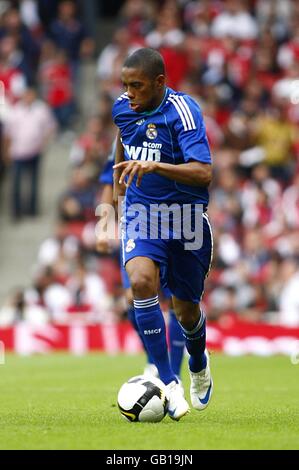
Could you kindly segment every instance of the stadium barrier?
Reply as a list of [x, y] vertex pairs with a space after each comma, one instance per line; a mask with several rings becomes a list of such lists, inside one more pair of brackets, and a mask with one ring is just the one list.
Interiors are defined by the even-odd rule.
[[[0, 340], [4, 345], [4, 349], [21, 355], [40, 354], [46, 354], [55, 351], [67, 351], [76, 355], [83, 355], [89, 352], [104, 352], [110, 354], [124, 353], [135, 354], [142, 350], [139, 339], [129, 322], [115, 324], [88, 325], [77, 322], [67, 325], [48, 324], [39, 326], [26, 323], [21, 323], [9, 328], [0, 328]], [[212, 351], [217, 351], [232, 355], [254, 354], [266, 356], [274, 354], [283, 354], [290, 355], [299, 353], [299, 328], [291, 328], [266, 324], [256, 324], [248, 323], [238, 320], [229, 320], [223, 323], [210, 323], [207, 330], [208, 348]]]

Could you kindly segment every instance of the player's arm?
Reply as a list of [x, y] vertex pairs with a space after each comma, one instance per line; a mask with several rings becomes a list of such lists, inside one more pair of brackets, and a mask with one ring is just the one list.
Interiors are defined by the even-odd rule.
[[[117, 202], [119, 196], [123, 193], [123, 189], [117, 180], [115, 181], [112, 165], [117, 160], [122, 162], [123, 156], [123, 147], [121, 143], [119, 131], [113, 144], [111, 153], [108, 157], [106, 164], [100, 177], [100, 182], [103, 186], [100, 203], [102, 207], [107, 206], [112, 206], [114, 199], [114, 191]], [[106, 225], [101, 225], [104, 221], [102, 218], [97, 225], [97, 237], [96, 248], [98, 252], [107, 254], [112, 251], [111, 242], [110, 238], [107, 235]], [[105, 218], [105, 215], [101, 216]]]
[[191, 162], [178, 165], [169, 164], [165, 163], [158, 163], [154, 162], [154, 172], [160, 175], [186, 185], [207, 187], [211, 183], [212, 177], [212, 165], [207, 163], [203, 163], [196, 161], [191, 161]]
[[118, 198], [125, 194], [125, 186], [121, 180], [121, 172], [122, 174], [121, 168], [117, 168], [120, 163], [124, 163], [124, 149], [121, 140], [120, 132], [118, 129], [116, 140], [115, 157], [115, 161], [113, 179], [113, 202], [116, 208], [118, 207]]
[[[177, 165], [157, 162], [137, 161], [127, 161], [116, 164], [114, 167], [117, 171], [121, 170], [121, 174], [119, 178], [119, 184], [125, 184], [128, 188], [136, 175], [137, 177], [136, 185], [139, 186], [141, 182], [143, 175], [151, 173], [156, 173], [170, 179], [186, 185], [207, 187], [210, 183], [212, 178], [212, 168], [211, 164], [194, 161]], [[126, 176], [129, 179], [125, 182]]]
[[[189, 186], [199, 186], [208, 187], [212, 179], [212, 165], [208, 163], [195, 162], [183, 163], [179, 165], [173, 165], [169, 163], [145, 162], [138, 160], [132, 161], [119, 163], [119, 164], [113, 166], [118, 170], [123, 170], [119, 179], [119, 184], [125, 184], [128, 188], [137, 174], [136, 186], [140, 185], [143, 175], [150, 173], [156, 173], [159, 175]], [[124, 179], [128, 176], [127, 183]]]

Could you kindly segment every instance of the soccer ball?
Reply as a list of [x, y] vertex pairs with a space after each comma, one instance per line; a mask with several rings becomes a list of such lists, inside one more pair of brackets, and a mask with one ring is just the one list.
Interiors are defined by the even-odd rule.
[[123, 417], [132, 422], [158, 422], [162, 420], [166, 414], [167, 411], [168, 401], [166, 394], [166, 386], [160, 379], [153, 377], [146, 377], [141, 375], [132, 378], [122, 385], [119, 391], [117, 400], [119, 409]]

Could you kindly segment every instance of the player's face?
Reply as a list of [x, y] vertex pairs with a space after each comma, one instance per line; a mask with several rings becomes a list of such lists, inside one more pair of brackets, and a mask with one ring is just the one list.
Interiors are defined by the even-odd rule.
[[124, 67], [122, 70], [122, 81], [130, 101], [130, 108], [135, 112], [139, 113], [152, 110], [159, 106], [163, 98], [164, 93], [165, 81], [164, 75], [159, 75], [154, 79], [147, 77], [145, 73], [141, 69]]

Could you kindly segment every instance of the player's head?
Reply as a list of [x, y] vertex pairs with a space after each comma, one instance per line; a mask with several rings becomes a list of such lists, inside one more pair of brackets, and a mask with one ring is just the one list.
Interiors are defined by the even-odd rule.
[[130, 102], [130, 108], [139, 113], [155, 109], [161, 102], [164, 96], [165, 84], [165, 66], [162, 56], [155, 50], [148, 48], [141, 48], [136, 51], [127, 58], [123, 65], [121, 78], [128, 95]]

